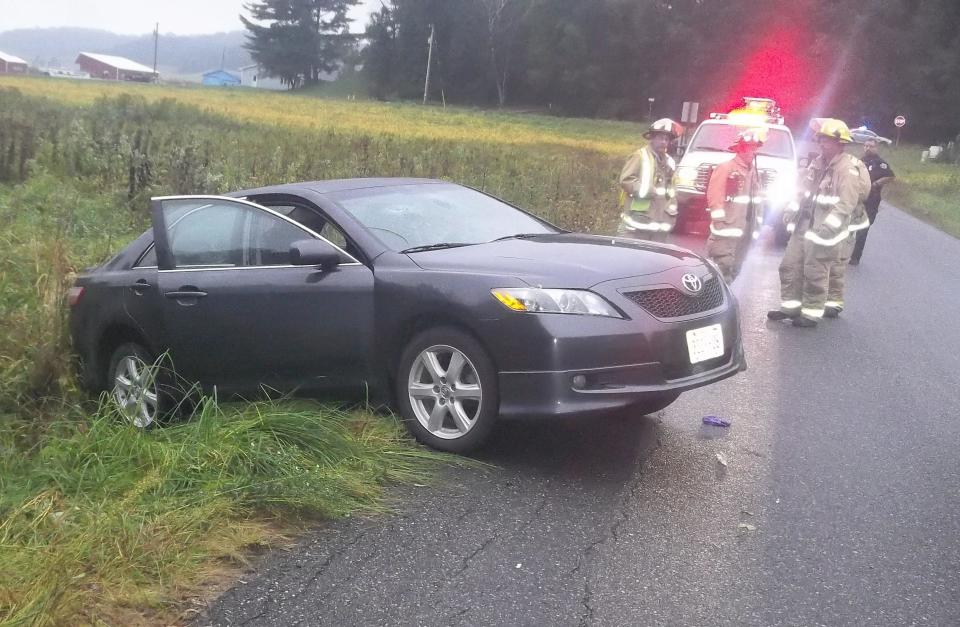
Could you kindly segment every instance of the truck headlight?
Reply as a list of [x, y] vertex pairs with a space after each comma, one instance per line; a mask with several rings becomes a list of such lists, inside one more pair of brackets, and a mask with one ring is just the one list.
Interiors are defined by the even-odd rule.
[[691, 187], [695, 184], [697, 176], [697, 170], [695, 167], [687, 166], [679, 166], [676, 171], [676, 184], [682, 186]]
[[622, 318], [621, 314], [601, 297], [595, 293], [585, 290], [526, 288], [496, 288], [491, 291], [492, 295], [507, 308], [518, 312], [590, 315]]
[[777, 205], [786, 203], [795, 199], [796, 193], [796, 182], [793, 177], [781, 174], [777, 176], [769, 185], [766, 195], [768, 200], [772, 203]]

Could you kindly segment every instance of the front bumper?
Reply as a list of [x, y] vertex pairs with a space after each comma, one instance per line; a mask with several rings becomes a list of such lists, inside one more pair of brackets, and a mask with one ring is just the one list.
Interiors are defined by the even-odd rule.
[[[502, 417], [539, 417], [601, 412], [627, 407], [713, 383], [734, 375], [745, 368], [736, 300], [724, 286], [722, 304], [704, 312], [673, 318], [659, 318], [624, 296], [637, 290], [664, 288], [677, 285], [677, 279], [691, 269], [687, 267], [663, 273], [613, 281], [594, 286], [593, 290], [621, 309], [624, 319], [561, 315], [539, 315], [517, 314], [508, 333], [502, 319], [498, 322], [496, 335], [484, 341], [490, 347], [499, 370], [500, 412]], [[719, 324], [723, 332], [724, 354], [699, 364], [691, 364], [686, 331]], [[705, 265], [693, 270], [702, 276], [713, 274]]]
[[[500, 374], [500, 416], [506, 418], [543, 417], [602, 413], [641, 404], [646, 400], [661, 396], [665, 393], [678, 393], [717, 382], [735, 375], [746, 368], [742, 347], [738, 342], [731, 354], [705, 364], [703, 370], [689, 376], [671, 379], [664, 364], [656, 362], [592, 369], [545, 372], [504, 372]], [[585, 374], [588, 384], [582, 390], [574, 386], [574, 377]]]

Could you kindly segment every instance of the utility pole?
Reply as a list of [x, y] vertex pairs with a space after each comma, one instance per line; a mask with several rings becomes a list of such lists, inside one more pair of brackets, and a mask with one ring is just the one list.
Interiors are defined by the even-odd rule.
[[435, 35], [435, 29], [434, 24], [430, 24], [430, 35], [428, 40], [429, 48], [424, 91], [423, 100], [423, 104], [426, 105], [428, 98], [432, 59], [432, 54]]
[[158, 51], [159, 29], [159, 23], [157, 22], [155, 26], [154, 37], [154, 58], [153, 65], [154, 81], [158, 80], [157, 79], [157, 71]]

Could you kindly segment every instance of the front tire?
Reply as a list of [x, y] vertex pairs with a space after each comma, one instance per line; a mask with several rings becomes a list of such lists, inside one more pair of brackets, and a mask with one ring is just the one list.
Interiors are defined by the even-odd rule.
[[433, 448], [447, 452], [462, 453], [478, 447], [489, 435], [499, 412], [498, 374], [487, 352], [477, 340], [468, 334], [452, 327], [440, 327], [420, 333], [411, 340], [402, 354], [396, 378], [396, 397], [406, 427], [417, 440]]

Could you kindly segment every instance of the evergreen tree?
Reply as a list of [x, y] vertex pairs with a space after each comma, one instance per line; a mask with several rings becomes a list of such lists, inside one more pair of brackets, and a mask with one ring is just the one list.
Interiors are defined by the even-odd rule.
[[254, 60], [272, 75], [279, 77], [284, 83], [292, 87], [320, 83], [324, 75], [336, 71], [356, 39], [349, 33], [347, 11], [360, 0], [257, 0], [244, 6], [252, 18], [240, 17], [248, 31], [246, 47]]

